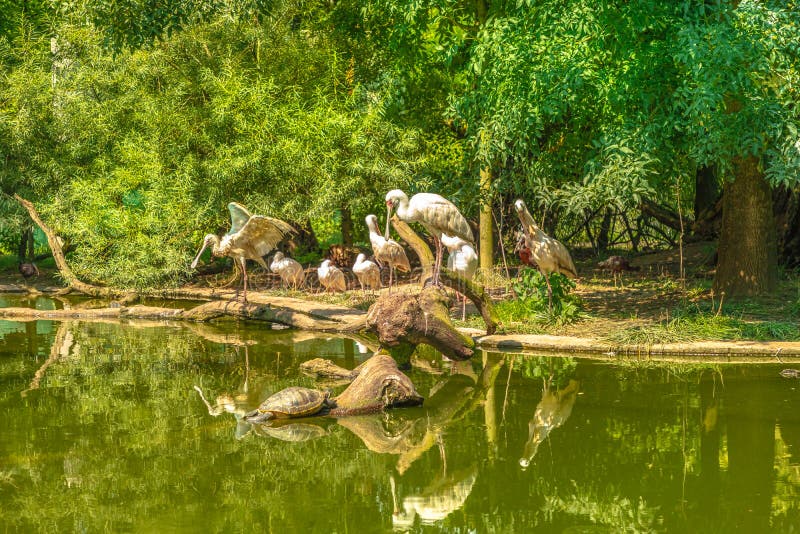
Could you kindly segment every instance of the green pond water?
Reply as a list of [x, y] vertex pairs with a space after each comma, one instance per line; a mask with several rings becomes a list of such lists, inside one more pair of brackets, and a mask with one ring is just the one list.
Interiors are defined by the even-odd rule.
[[[800, 524], [800, 380], [780, 377], [781, 366], [634, 366], [584, 360], [482, 352], [469, 362], [445, 363], [433, 351], [421, 351], [408, 374], [426, 399], [424, 406], [368, 416], [306, 419], [298, 426], [250, 427], [240, 416], [272, 393], [291, 385], [313, 386], [315, 381], [298, 373], [300, 362], [321, 356], [350, 369], [370, 355], [369, 347], [351, 339], [232, 323], [212, 326], [177, 324], [0, 321], [0, 531], [95, 532], [383, 532], [395, 530], [463, 532], [799, 532]], [[0, 298], [0, 306], [61, 307], [54, 300]]]

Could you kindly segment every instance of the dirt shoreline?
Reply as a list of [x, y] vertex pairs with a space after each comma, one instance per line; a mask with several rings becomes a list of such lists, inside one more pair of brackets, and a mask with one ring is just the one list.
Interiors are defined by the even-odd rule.
[[[467, 328], [458, 329], [474, 338], [477, 348], [490, 351], [527, 354], [545, 354], [555, 356], [576, 356], [607, 361], [709, 363], [777, 363], [800, 362], [800, 342], [760, 341], [704, 341], [639, 345], [618, 345], [594, 338], [573, 336], [518, 334], [505, 334], [485, 335], [485, 331]], [[366, 315], [365, 311], [301, 299], [252, 293], [251, 298], [252, 305], [267, 306], [273, 312], [261, 319], [270, 322], [292, 323], [296, 328], [321, 331], [352, 330]], [[140, 306], [120, 307], [114, 308], [55, 310], [37, 310], [25, 308], [0, 308], [0, 317], [12, 320], [114, 320], [123, 321], [133, 319], [173, 323], [190, 317], [178, 310]], [[220, 301], [232, 297], [234, 292], [197, 289], [191, 292], [193, 297]], [[18, 295], [21, 291], [3, 285], [1, 293]], [[293, 321], [283, 320], [279, 310], [292, 314]], [[169, 291], [163, 291], [160, 296], [169, 297]]]

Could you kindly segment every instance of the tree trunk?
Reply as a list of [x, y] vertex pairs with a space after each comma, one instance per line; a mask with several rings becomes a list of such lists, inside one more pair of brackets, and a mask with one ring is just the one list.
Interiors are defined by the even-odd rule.
[[718, 237], [721, 218], [721, 207], [720, 198], [722, 193], [715, 167], [709, 166], [699, 166], [696, 171], [695, 180], [694, 223], [691, 227], [693, 240], [710, 240]]
[[479, 250], [480, 268], [482, 272], [488, 273], [492, 270], [493, 266], [494, 245], [493, 240], [493, 224], [491, 195], [492, 173], [491, 168], [483, 167], [480, 171], [480, 182], [481, 200], [479, 220]]
[[607, 208], [604, 214], [597, 237], [597, 249], [599, 253], [607, 250], [609, 245], [609, 239], [610, 235], [611, 223], [613, 216], [613, 212], [611, 208]]
[[752, 156], [734, 158], [734, 180], [724, 184], [723, 213], [718, 253], [718, 264], [714, 284], [715, 292], [735, 296], [763, 294], [775, 289], [777, 281], [777, 252], [772, 205], [771, 190], [758, 166], [758, 160]]
[[348, 247], [353, 246], [353, 223], [351, 213], [348, 207], [344, 207], [340, 209], [341, 219], [340, 223], [342, 238], [342, 244]]

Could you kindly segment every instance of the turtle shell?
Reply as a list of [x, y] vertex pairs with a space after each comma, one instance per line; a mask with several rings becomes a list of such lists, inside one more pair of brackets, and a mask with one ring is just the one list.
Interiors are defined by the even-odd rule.
[[293, 418], [313, 415], [321, 410], [325, 404], [329, 393], [313, 389], [301, 387], [289, 387], [274, 394], [268, 398], [255, 410], [245, 416], [249, 422], [257, 422], [275, 418]]

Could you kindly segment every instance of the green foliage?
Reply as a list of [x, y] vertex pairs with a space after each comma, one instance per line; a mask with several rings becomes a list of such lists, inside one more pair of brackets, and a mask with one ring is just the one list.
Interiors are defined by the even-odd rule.
[[536, 269], [524, 269], [512, 284], [512, 288], [517, 296], [518, 305], [513, 305], [509, 308], [497, 307], [501, 320], [506, 313], [509, 320], [522, 319], [521, 314], [534, 318], [538, 322], [553, 324], [567, 324], [577, 321], [581, 316], [582, 305], [579, 297], [570, 293], [575, 287], [575, 282], [560, 273], [551, 273], [550, 278], [550, 283], [552, 290], [552, 310], [549, 309], [547, 282], [544, 275]]

